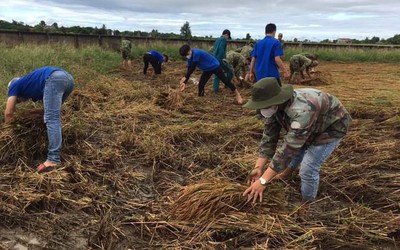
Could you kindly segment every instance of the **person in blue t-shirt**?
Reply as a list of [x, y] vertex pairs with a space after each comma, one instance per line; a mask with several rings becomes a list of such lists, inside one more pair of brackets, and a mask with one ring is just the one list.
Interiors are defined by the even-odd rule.
[[60, 156], [60, 152], [62, 141], [62, 131], [60, 116], [61, 105], [71, 93], [74, 87], [74, 79], [68, 72], [60, 68], [52, 67], [44, 67], [35, 70], [20, 78], [15, 78], [8, 83], [8, 97], [4, 114], [5, 118], [5, 122], [9, 122], [13, 119], [17, 103], [23, 101], [30, 99], [35, 102], [38, 101], [43, 101], [44, 115], [44, 121], [46, 125], [49, 145], [48, 148], [47, 160], [36, 168], [37, 173], [50, 171], [61, 163]]
[[224, 84], [234, 92], [236, 96], [236, 100], [238, 104], [242, 104], [243, 102], [242, 98], [239, 92], [233, 84], [227, 78], [221, 68], [220, 64], [217, 59], [207, 52], [199, 49], [191, 49], [189, 45], [185, 44], [186, 45], [181, 46], [179, 50], [180, 55], [187, 58], [187, 63], [188, 67], [186, 75], [180, 80], [180, 87], [182, 92], [185, 88], [185, 85], [188, 80], [196, 67], [203, 71], [198, 86], [198, 96], [204, 96], [204, 89], [207, 82], [213, 74], [217, 76]]
[[[283, 71], [285, 79], [289, 79], [289, 74], [284, 65], [280, 57], [284, 55], [283, 54], [281, 43], [275, 38], [276, 30], [276, 25], [271, 23], [266, 25], [265, 30], [265, 38], [255, 44], [254, 48], [252, 52], [252, 59], [250, 67], [251, 73], [253, 73], [255, 73], [256, 79], [258, 81], [263, 78], [268, 77], [275, 77], [278, 81], [279, 85], [282, 85], [280, 79], [279, 68]], [[253, 78], [252, 74], [250, 74], [251, 78]]]
[[168, 62], [168, 56], [157, 51], [153, 50], [149, 50], [144, 54], [143, 59], [144, 63], [143, 74], [147, 75], [147, 71], [149, 64], [149, 62], [152, 66], [156, 75], [161, 74], [162, 68], [162, 66], [161, 68], [163, 62]]

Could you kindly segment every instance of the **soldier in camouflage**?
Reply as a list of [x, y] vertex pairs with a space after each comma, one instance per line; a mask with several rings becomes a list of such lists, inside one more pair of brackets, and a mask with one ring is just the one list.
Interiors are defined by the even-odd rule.
[[251, 43], [249, 44], [244, 46], [240, 49], [240, 53], [246, 58], [251, 58], [251, 54], [253, 50], [254, 45]]
[[283, 54], [281, 57], [281, 60], [284, 61], [284, 51], [285, 43], [283, 39], [283, 34], [281, 33], [278, 34], [278, 39], [281, 45], [282, 50]]
[[[245, 64], [250, 66], [251, 58], [251, 54], [253, 50], [254, 44], [252, 43], [250, 43], [242, 47], [237, 51], [240, 52], [242, 56], [244, 56], [246, 62], [247, 63]], [[245, 76], [245, 82], [252, 82], [251, 79], [250, 67], [246, 67]]]
[[[242, 195], [248, 195], [248, 199], [259, 200], [261, 203], [263, 191], [273, 179], [279, 179], [287, 177], [300, 165], [299, 174], [301, 178], [301, 191], [303, 202], [314, 200], [317, 194], [319, 183], [319, 171], [321, 166], [335, 149], [347, 132], [352, 120], [350, 115], [339, 100], [334, 96], [315, 89], [307, 88], [294, 90], [291, 84], [280, 86], [275, 78], [263, 78], [253, 85], [252, 92], [252, 99], [243, 106], [252, 109], [261, 109], [261, 113], [265, 119], [265, 126], [260, 146], [259, 158], [257, 159], [256, 164], [250, 175], [251, 186]], [[281, 129], [286, 131], [282, 141], [277, 147]], [[264, 168], [270, 158], [269, 168]]]
[[246, 67], [249, 63], [248, 59], [246, 64], [246, 58], [240, 53], [233, 51], [228, 51], [226, 59], [224, 59], [233, 73], [234, 79], [239, 82], [240, 82], [245, 79], [244, 78], [246, 73]]
[[309, 55], [309, 58], [305, 55], [301, 54], [296, 54], [298, 55], [293, 55], [290, 59], [290, 78], [289, 82], [291, 82], [295, 79], [296, 83], [299, 84], [301, 79], [304, 79], [304, 70], [306, 70], [307, 75], [310, 79], [311, 78], [310, 71], [310, 69], [316, 67], [318, 64], [318, 62], [315, 55]]
[[122, 39], [120, 47], [121, 54], [123, 61], [123, 67], [126, 69], [130, 69], [131, 67], [131, 52], [132, 44], [130, 40], [126, 39]]

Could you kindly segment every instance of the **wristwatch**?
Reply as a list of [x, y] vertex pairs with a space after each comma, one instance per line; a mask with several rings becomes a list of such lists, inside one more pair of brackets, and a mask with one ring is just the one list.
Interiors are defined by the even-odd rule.
[[267, 185], [267, 183], [266, 179], [265, 179], [262, 177], [260, 177], [259, 180], [262, 185], [265, 186]]

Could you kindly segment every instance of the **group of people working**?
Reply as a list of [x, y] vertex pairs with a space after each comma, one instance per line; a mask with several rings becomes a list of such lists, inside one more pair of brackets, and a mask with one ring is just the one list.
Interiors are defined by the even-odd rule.
[[[348, 131], [351, 121], [351, 117], [343, 105], [335, 96], [312, 88], [294, 89], [291, 84], [282, 84], [279, 71], [283, 72], [285, 78], [291, 78], [294, 72], [300, 72], [311, 67], [316, 65], [314, 56], [301, 55], [291, 58], [290, 75], [282, 60], [283, 53], [281, 43], [275, 38], [276, 28], [275, 24], [267, 24], [265, 30], [265, 38], [251, 46], [241, 49], [251, 57], [249, 78], [256, 80], [251, 89], [251, 99], [242, 107], [259, 110], [264, 119], [265, 124], [258, 157], [254, 167], [250, 174], [250, 186], [243, 194], [255, 203], [258, 198], [261, 202], [263, 192], [274, 179], [284, 179], [290, 176], [298, 167], [301, 180], [301, 192], [304, 203], [315, 199], [318, 191], [320, 167], [335, 149]], [[38, 173], [51, 170], [60, 164], [61, 132], [60, 110], [62, 104], [72, 91], [74, 85], [74, 81], [71, 75], [63, 69], [51, 67], [46, 67], [35, 70], [24, 77], [12, 79], [8, 86], [8, 98], [5, 111], [5, 117], [6, 123], [13, 118], [16, 103], [22, 100], [30, 99], [34, 101], [43, 100], [44, 112], [44, 120], [46, 124], [49, 144], [47, 160], [36, 168]], [[193, 48], [186, 44], [180, 47], [179, 54], [187, 59], [187, 71], [180, 81], [180, 89], [183, 91], [187, 82], [196, 67], [203, 71], [198, 85], [198, 96], [204, 96], [206, 82], [214, 75], [213, 91], [218, 91], [220, 79], [235, 95], [237, 104], [243, 104], [242, 96], [229, 77], [226, 76], [224, 70], [229, 70], [224, 65], [225, 54], [220, 52], [226, 50], [226, 41], [230, 38], [231, 34], [229, 30], [224, 30], [221, 37], [217, 39], [213, 51], [214, 55], [202, 50]], [[167, 56], [155, 51], [148, 51], [143, 55], [144, 67], [143, 72], [145, 75], [150, 62], [156, 74], [161, 74], [161, 64], [168, 60]], [[283, 140], [279, 142], [281, 130], [285, 130]], [[126, 55], [127, 60], [131, 59]]]

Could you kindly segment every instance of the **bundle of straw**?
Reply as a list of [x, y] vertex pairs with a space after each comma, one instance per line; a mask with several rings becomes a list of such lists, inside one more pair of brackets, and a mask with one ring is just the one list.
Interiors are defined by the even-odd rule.
[[[228, 180], [219, 179], [213, 181], [205, 180], [193, 185], [188, 186], [182, 189], [172, 206], [171, 213], [176, 219], [188, 221], [194, 220], [200, 222], [211, 221], [221, 215], [233, 212], [253, 212], [259, 210], [255, 205], [248, 201], [246, 197], [242, 195], [248, 186], [241, 184], [233, 183]], [[264, 197], [269, 208], [276, 206], [279, 204], [274, 195], [265, 195]], [[275, 192], [272, 187], [267, 192]]]
[[3, 126], [0, 135], [0, 161], [7, 163], [15, 162], [19, 159], [32, 159], [39, 155], [42, 155], [46, 153], [46, 143], [47, 139], [46, 128], [43, 119], [43, 109], [29, 109], [17, 114], [11, 122]]
[[180, 109], [183, 108], [185, 100], [184, 99], [182, 92], [178, 89], [168, 89], [167, 91], [163, 92], [160, 93], [157, 98], [155, 103], [160, 106], [167, 109], [172, 110]]

